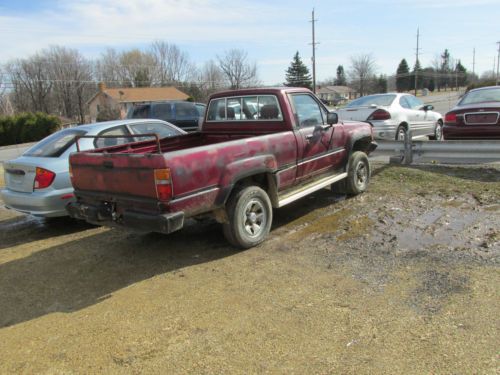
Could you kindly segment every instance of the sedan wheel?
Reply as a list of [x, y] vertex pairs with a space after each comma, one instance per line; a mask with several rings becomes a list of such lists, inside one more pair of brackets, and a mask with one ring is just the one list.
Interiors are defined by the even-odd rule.
[[404, 141], [407, 135], [407, 131], [406, 131], [405, 127], [401, 126], [399, 126], [396, 133], [396, 140], [399, 141]]
[[439, 120], [436, 124], [435, 129], [435, 134], [433, 138], [437, 141], [442, 141], [443, 139], [443, 126], [441, 122]]

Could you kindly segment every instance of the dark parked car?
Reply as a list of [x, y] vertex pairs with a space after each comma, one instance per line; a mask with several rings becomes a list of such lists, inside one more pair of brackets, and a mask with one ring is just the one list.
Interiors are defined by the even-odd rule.
[[443, 135], [446, 140], [463, 139], [479, 140], [482, 139], [500, 139], [500, 86], [490, 86], [471, 90], [464, 95], [453, 109], [446, 114], [443, 129]]
[[127, 118], [132, 119], [145, 119], [147, 118], [163, 120], [173, 124], [188, 132], [198, 130], [199, 124], [204, 115], [204, 111], [205, 105], [201, 103], [197, 103], [184, 101], [164, 101], [160, 102], [155, 102], [137, 105], [130, 109], [127, 115]]

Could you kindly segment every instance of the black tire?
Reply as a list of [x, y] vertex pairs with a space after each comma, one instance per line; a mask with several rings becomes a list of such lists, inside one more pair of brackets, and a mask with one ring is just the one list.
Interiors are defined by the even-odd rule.
[[273, 212], [270, 200], [266, 192], [258, 186], [249, 186], [240, 189], [234, 192], [227, 203], [226, 208], [229, 220], [229, 223], [223, 224], [223, 232], [228, 242], [235, 246], [246, 249], [257, 245], [265, 240], [271, 228]]
[[443, 139], [443, 125], [441, 121], [439, 120], [438, 120], [435, 125], [435, 129], [434, 134], [433, 136], [429, 136], [429, 139], [432, 140], [442, 141]]
[[404, 141], [408, 135], [408, 133], [406, 127], [402, 125], [400, 125], [397, 129], [395, 137], [396, 142], [397, 141]]
[[371, 173], [370, 166], [367, 155], [364, 152], [358, 151], [352, 154], [349, 160], [347, 171], [348, 175], [345, 182], [345, 190], [346, 194], [352, 195], [356, 195], [362, 193], [367, 189], [370, 178]]

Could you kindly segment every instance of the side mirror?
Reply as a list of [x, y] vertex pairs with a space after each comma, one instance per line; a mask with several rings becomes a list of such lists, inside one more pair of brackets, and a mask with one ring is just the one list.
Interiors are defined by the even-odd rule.
[[338, 123], [338, 114], [334, 112], [329, 112], [327, 115], [327, 124], [329, 125], [333, 125]]
[[422, 108], [422, 110], [426, 111], [433, 110], [434, 108], [434, 106], [429, 104], [430, 105], [424, 105]]

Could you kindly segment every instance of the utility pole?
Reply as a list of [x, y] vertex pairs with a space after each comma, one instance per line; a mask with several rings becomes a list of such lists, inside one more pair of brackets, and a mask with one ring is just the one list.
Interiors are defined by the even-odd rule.
[[496, 85], [498, 85], [500, 84], [499, 79], [499, 74], [500, 56], [500, 40], [498, 43], [497, 41], [498, 47], [497, 65], [496, 78]]
[[419, 53], [419, 28], [417, 28], [417, 38], [416, 53], [415, 72], [415, 96], [417, 96], [417, 91], [418, 75], [418, 71], [419, 57], [418, 59]]
[[475, 82], [475, 48], [474, 46], [473, 53], [473, 78], [472, 78]]
[[312, 60], [312, 68], [313, 88], [313, 92], [316, 93], [316, 74], [315, 53], [316, 45], [320, 43], [316, 43], [315, 38], [315, 22], [317, 21], [314, 17], [314, 9], [313, 7], [312, 13], [312, 17], [310, 22], [312, 23]]

